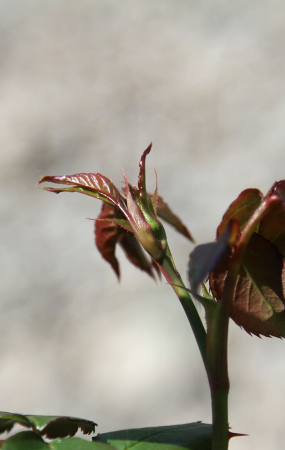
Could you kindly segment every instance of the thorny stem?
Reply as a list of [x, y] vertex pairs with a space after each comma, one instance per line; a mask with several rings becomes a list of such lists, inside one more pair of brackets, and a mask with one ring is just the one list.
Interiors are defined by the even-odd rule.
[[228, 334], [230, 310], [241, 265], [250, 239], [263, 217], [269, 213], [281, 200], [276, 196], [272, 196], [270, 201], [263, 202], [253, 215], [246, 225], [233, 251], [230, 267], [226, 279], [221, 302], [217, 303], [216, 308], [207, 315], [207, 359], [206, 366], [211, 390], [212, 408], [213, 427], [212, 444], [212, 450], [224, 450], [228, 449], [228, 397], [230, 385], [228, 374], [228, 363], [227, 359], [228, 345]]
[[168, 247], [165, 255], [162, 260], [157, 263], [166, 279], [171, 285], [176, 294], [179, 299], [194, 333], [206, 370], [209, 381], [211, 392], [213, 433], [212, 436], [212, 450], [227, 450], [229, 437], [228, 422], [228, 397], [230, 385], [229, 381], [227, 356], [228, 350], [228, 334], [230, 310], [233, 297], [238, 276], [248, 243], [260, 220], [281, 200], [277, 197], [272, 197], [270, 204], [263, 203], [253, 215], [245, 227], [233, 252], [231, 263], [225, 283], [221, 302], [215, 304], [214, 307], [210, 305], [206, 307], [207, 333], [195, 306], [176, 268], [171, 254]]

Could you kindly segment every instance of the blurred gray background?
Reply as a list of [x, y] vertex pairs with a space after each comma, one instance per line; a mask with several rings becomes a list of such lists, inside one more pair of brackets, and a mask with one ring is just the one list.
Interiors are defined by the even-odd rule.
[[[124, 428], [211, 420], [208, 384], [195, 342], [181, 307], [165, 281], [156, 284], [146, 275], [129, 265], [122, 252], [118, 251], [122, 272], [121, 284], [94, 248], [93, 225], [86, 217], [97, 217], [101, 202], [75, 194], [54, 195], [33, 187], [41, 176], [71, 174], [79, 172], [100, 172], [120, 184], [122, 167], [131, 183], [136, 184], [140, 155], [152, 139], [153, 149], [147, 160], [148, 190], [153, 192], [155, 185], [154, 167], [158, 173], [159, 192], [189, 227], [199, 244], [214, 239], [216, 228], [226, 208], [244, 188], [256, 187], [266, 193], [274, 181], [285, 178], [285, 59], [285, 5], [283, 1], [167, 0], [47, 0], [2, 0], [0, 4], [1, 236], [1, 308], [0, 409], [12, 412], [73, 415], [99, 422], [98, 432]], [[230, 400], [230, 425], [234, 431], [251, 435], [231, 440], [230, 449], [284, 449], [285, 429], [285, 344], [281, 340], [251, 337], [231, 322], [229, 342], [231, 387]], [[169, 241], [179, 270], [184, 278], [191, 244], [167, 227]]]

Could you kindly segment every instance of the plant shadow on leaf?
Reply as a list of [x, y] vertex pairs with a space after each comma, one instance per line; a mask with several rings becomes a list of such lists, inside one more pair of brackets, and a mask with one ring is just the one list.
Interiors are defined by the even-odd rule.
[[36, 433], [42, 436], [45, 436], [49, 439], [61, 438], [69, 436], [74, 436], [79, 429], [85, 434], [90, 434], [95, 432], [96, 423], [83, 419], [71, 417], [59, 416], [40, 416], [16, 414], [4, 412], [0, 412], [0, 433], [12, 431], [11, 430], [15, 424], [19, 424], [27, 428], [31, 428]]

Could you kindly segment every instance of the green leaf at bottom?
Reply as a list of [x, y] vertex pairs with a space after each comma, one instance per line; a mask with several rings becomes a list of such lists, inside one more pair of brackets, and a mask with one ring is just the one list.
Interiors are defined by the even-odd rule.
[[124, 430], [100, 434], [93, 439], [93, 443], [98, 441], [107, 443], [119, 450], [127, 450], [134, 446], [136, 450], [210, 450], [211, 448], [212, 425], [197, 422], [195, 423], [179, 425], [145, 428]]
[[2, 446], [2, 450], [49, 450], [48, 444], [44, 442], [42, 438], [38, 434], [31, 431], [24, 431], [12, 436], [5, 441]]
[[52, 441], [48, 443], [44, 441], [42, 437], [36, 433], [32, 431], [24, 431], [12, 436], [6, 440], [3, 444], [1, 448], [3, 450], [116, 450], [109, 445], [103, 443], [87, 441], [79, 438], [71, 438], [57, 439]]
[[49, 444], [49, 449], [52, 450], [115, 450], [114, 448], [107, 444], [96, 442], [87, 441], [79, 438], [67, 438], [63, 439], [57, 439], [53, 441]]

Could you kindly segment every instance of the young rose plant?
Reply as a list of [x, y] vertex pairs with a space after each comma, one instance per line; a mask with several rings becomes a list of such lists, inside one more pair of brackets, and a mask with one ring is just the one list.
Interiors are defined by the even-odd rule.
[[[158, 218], [162, 218], [187, 238], [193, 241], [191, 234], [185, 226], [158, 194], [156, 189], [152, 197], [146, 192], [145, 171], [145, 159], [151, 148], [151, 144], [144, 152], [141, 159], [138, 183], [138, 187], [130, 185], [124, 173], [125, 186], [121, 193], [109, 179], [98, 173], [81, 173], [70, 176], [44, 176], [38, 184], [45, 182], [50, 182], [72, 186], [68, 188], [60, 188], [44, 187], [43, 189], [54, 193], [67, 192], [78, 192], [95, 197], [103, 201], [102, 210], [95, 223], [95, 232], [96, 244], [103, 258], [109, 262], [119, 278], [119, 266], [115, 254], [115, 248], [117, 243], [121, 245], [127, 256], [132, 263], [153, 277], [153, 267], [157, 272], [157, 267], [153, 262], [162, 260], [167, 250], [167, 242], [164, 228]], [[145, 254], [141, 249], [141, 245], [152, 258], [152, 260], [147, 260]]]
[[[99, 217], [95, 222], [96, 244], [103, 257], [108, 261], [119, 277], [119, 267], [115, 255], [115, 247], [117, 243], [121, 245], [130, 261], [153, 277], [155, 271], [163, 274], [176, 293], [185, 311], [197, 341], [208, 377], [211, 393], [213, 423], [211, 448], [217, 450], [227, 449], [230, 436], [228, 426], [228, 400], [229, 386], [227, 358], [228, 324], [230, 317], [247, 331], [253, 334], [278, 337], [285, 336], [285, 320], [283, 288], [285, 245], [285, 209], [284, 205], [285, 181], [275, 183], [266, 196], [256, 189], [245, 190], [230, 206], [218, 227], [216, 242], [197, 246], [191, 254], [188, 271], [191, 291], [186, 288], [175, 266], [167, 241], [166, 234], [159, 217], [171, 224], [189, 240], [194, 241], [187, 228], [158, 195], [157, 188], [152, 196], [146, 192], [145, 167], [146, 157], [151, 149], [151, 144], [143, 154], [140, 161], [140, 167], [137, 187], [130, 185], [124, 175], [125, 185], [121, 193], [110, 180], [99, 174], [78, 174], [70, 176], [49, 176], [41, 178], [40, 183], [47, 182], [69, 185], [70, 187], [57, 189], [49, 187], [43, 189], [58, 193], [65, 191], [72, 192], [80, 192], [101, 199], [104, 203]], [[190, 297], [189, 292], [204, 305], [206, 316], [206, 330]], [[210, 284], [210, 294], [203, 283], [208, 277]], [[198, 293], [199, 286], [202, 286], [203, 297]], [[150, 258], [148, 259], [142, 248], [146, 251]]]
[[[37, 183], [50, 182], [69, 186], [60, 188], [46, 187], [42, 188], [54, 193], [77, 192], [102, 200], [103, 204], [99, 216], [95, 221], [95, 242], [102, 256], [111, 266], [119, 279], [120, 272], [115, 253], [117, 243], [121, 246], [130, 262], [153, 277], [162, 273], [176, 294], [185, 312], [197, 341], [209, 381], [212, 410], [212, 425], [200, 423], [117, 431], [98, 435], [90, 442], [71, 437], [64, 439], [60, 438], [74, 435], [79, 427], [87, 434], [95, 430], [95, 423], [76, 418], [64, 417], [27, 416], [0, 412], [0, 431], [8, 431], [18, 422], [29, 428], [33, 431], [18, 433], [0, 444], [4, 450], [25, 450], [37, 445], [39, 449], [68, 450], [76, 449], [89, 450], [128, 449], [135, 445], [141, 450], [150, 450], [154, 444], [158, 450], [190, 450], [227, 450], [230, 437], [239, 435], [229, 431], [228, 404], [229, 383], [227, 357], [228, 329], [230, 317], [250, 334], [280, 337], [285, 337], [284, 261], [285, 255], [285, 181], [276, 182], [265, 196], [256, 189], [248, 189], [242, 192], [227, 210], [217, 230], [217, 237], [215, 242], [197, 246], [191, 254], [188, 269], [190, 289], [186, 288], [176, 268], [169, 248], [165, 231], [160, 219], [166, 221], [190, 241], [195, 242], [187, 228], [157, 193], [157, 188], [152, 196], [146, 191], [145, 169], [146, 157], [151, 149], [151, 144], [145, 151], [140, 159], [138, 187], [131, 185], [124, 174], [125, 185], [120, 192], [109, 179], [99, 173], [83, 173], [67, 176], [45, 176]], [[204, 306], [207, 326], [204, 326], [193, 302], [190, 293]], [[209, 281], [209, 292], [204, 284], [205, 280]], [[42, 436], [52, 440], [47, 443]]]

